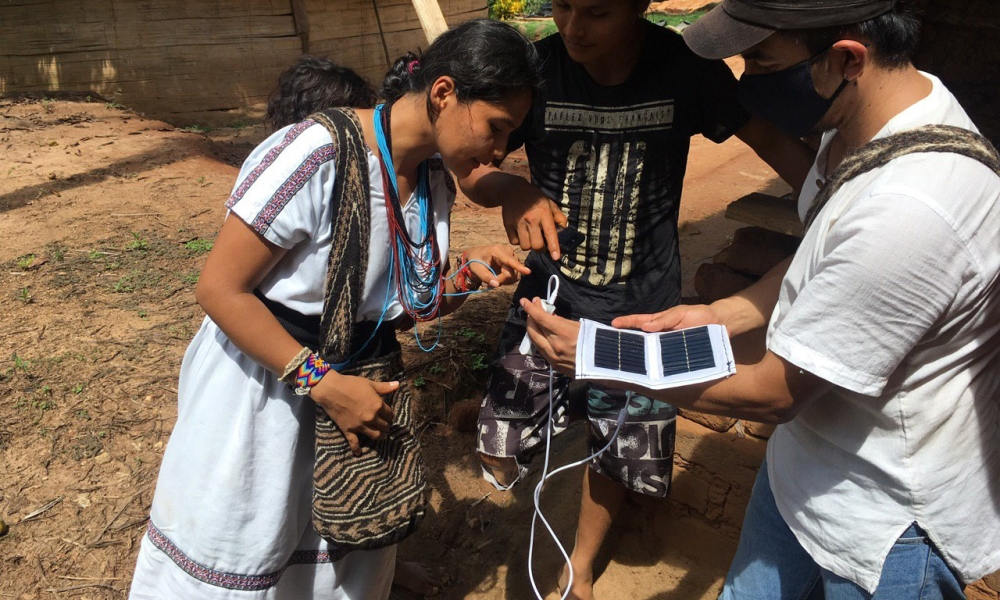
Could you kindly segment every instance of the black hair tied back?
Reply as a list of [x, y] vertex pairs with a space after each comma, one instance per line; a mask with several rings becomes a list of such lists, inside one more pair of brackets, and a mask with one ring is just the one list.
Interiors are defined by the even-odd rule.
[[412, 52], [407, 52], [405, 55], [396, 60], [386, 75], [378, 94], [387, 102], [392, 103], [411, 91], [411, 87], [413, 79], [413, 69], [409, 66], [415, 62], [419, 62], [417, 55]]
[[[517, 30], [503, 23], [486, 19], [467, 21], [441, 35], [419, 56], [411, 52], [398, 59], [387, 74], [380, 90], [380, 96], [390, 104], [408, 93], [429, 92], [429, 87], [443, 75], [454, 79], [458, 100], [464, 103], [480, 100], [496, 104], [513, 94], [540, 89], [541, 83], [541, 61], [533, 45]], [[428, 110], [431, 117], [435, 117], [428, 98]]]

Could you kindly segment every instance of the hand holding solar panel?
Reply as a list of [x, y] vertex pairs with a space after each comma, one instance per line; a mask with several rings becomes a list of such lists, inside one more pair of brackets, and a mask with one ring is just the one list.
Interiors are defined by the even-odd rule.
[[576, 350], [576, 379], [611, 380], [637, 384], [650, 389], [664, 389], [710, 381], [735, 374], [735, 365], [727, 331], [723, 325], [709, 325], [669, 332], [651, 333], [617, 329], [584, 319], [580, 321], [580, 329]]

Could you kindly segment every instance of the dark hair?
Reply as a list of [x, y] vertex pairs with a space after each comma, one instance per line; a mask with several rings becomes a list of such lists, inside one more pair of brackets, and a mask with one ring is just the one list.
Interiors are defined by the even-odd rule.
[[313, 56], [303, 56], [279, 76], [278, 87], [270, 94], [265, 121], [272, 131], [301, 121], [314, 112], [332, 107], [372, 108], [377, 100], [377, 95], [372, 85], [353, 70], [338, 65], [327, 59]]
[[897, 0], [892, 10], [878, 17], [851, 25], [822, 28], [785, 31], [785, 35], [805, 45], [813, 56], [829, 48], [838, 41], [845, 38], [857, 38], [867, 41], [872, 49], [872, 60], [881, 67], [893, 69], [907, 66], [916, 50], [919, 40], [921, 25], [917, 11], [908, 0]]
[[[387, 74], [380, 90], [380, 96], [390, 104], [408, 93], [429, 91], [430, 86], [440, 77], [449, 75], [455, 82], [457, 99], [464, 103], [480, 100], [496, 104], [513, 94], [524, 91], [537, 91], [541, 85], [541, 61], [533, 45], [517, 30], [503, 23], [486, 19], [469, 20], [442, 34], [419, 56], [411, 52], [397, 60]], [[432, 120], [436, 117], [428, 97], [428, 113]]]

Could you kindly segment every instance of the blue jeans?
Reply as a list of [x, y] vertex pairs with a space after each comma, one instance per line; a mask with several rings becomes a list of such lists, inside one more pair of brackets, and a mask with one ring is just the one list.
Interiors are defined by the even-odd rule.
[[886, 559], [877, 589], [873, 595], [854, 583], [819, 567], [801, 546], [779, 513], [770, 487], [766, 462], [761, 465], [748, 505], [738, 548], [719, 600], [965, 600], [964, 587], [947, 565], [935, 547], [915, 523], [898, 539]]

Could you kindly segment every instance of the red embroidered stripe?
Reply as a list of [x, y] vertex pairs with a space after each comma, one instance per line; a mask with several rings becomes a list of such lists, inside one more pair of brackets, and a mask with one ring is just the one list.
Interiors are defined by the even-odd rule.
[[283, 150], [289, 146], [298, 136], [316, 122], [308, 119], [291, 127], [286, 133], [281, 143], [270, 150], [256, 167], [251, 171], [240, 185], [232, 194], [226, 203], [226, 207], [231, 209], [244, 196], [247, 191], [265, 170], [273, 163]]
[[252, 228], [263, 235], [277, 216], [292, 198], [318, 170], [323, 163], [333, 160], [335, 154], [332, 144], [327, 144], [316, 149], [305, 160], [287, 179], [268, 201], [250, 224]]
[[250, 575], [227, 573], [206, 567], [192, 560], [161, 532], [153, 524], [150, 519], [147, 526], [147, 535], [153, 545], [163, 552], [188, 575], [202, 582], [227, 589], [250, 591], [256, 591], [269, 588], [277, 584], [283, 573], [289, 566], [303, 564], [318, 564], [334, 562], [347, 554], [346, 549], [333, 553], [315, 550], [309, 551], [295, 551], [284, 566], [276, 572], [260, 575]]

